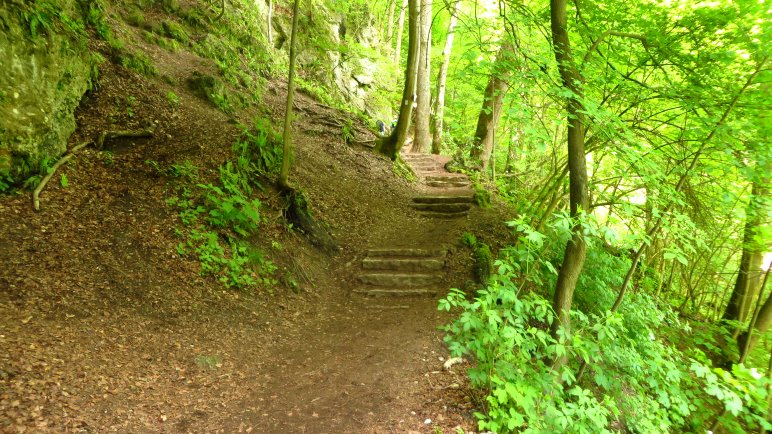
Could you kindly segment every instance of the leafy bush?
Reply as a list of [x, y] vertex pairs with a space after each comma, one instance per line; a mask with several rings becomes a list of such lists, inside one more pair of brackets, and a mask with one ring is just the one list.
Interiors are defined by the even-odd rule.
[[[478, 414], [480, 429], [498, 432], [553, 433], [557, 432], [590, 433], [629, 431], [642, 433], [699, 432], [717, 421], [726, 431], [739, 433], [765, 426], [767, 380], [741, 366], [735, 366], [732, 373], [712, 367], [700, 350], [675, 348], [676, 341], [690, 332], [673, 313], [658, 306], [643, 293], [631, 294], [620, 312], [595, 309], [588, 313], [572, 310], [572, 330], [559, 330], [556, 337], [549, 333], [555, 317], [549, 300], [525, 288], [541, 286], [555, 272], [552, 262], [552, 237], [536, 232], [521, 220], [510, 223], [519, 230], [519, 241], [496, 261], [497, 272], [472, 300], [456, 288], [438, 304], [440, 309], [458, 311], [458, 317], [445, 327], [447, 343], [453, 357], [470, 357], [474, 363], [468, 374], [473, 386], [482, 390], [485, 396]], [[562, 219], [555, 219], [549, 231], [563, 233]]]

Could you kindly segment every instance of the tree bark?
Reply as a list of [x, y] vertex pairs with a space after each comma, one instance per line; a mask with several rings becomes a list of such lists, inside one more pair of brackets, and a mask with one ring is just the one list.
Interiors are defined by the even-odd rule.
[[292, 155], [292, 134], [291, 129], [292, 123], [293, 109], [295, 64], [296, 52], [296, 42], [299, 0], [294, 0], [292, 26], [290, 42], [288, 84], [284, 126], [283, 133], [283, 152], [282, 165], [279, 178], [279, 184], [281, 188], [289, 189], [288, 177]]
[[391, 48], [392, 38], [393, 38], [394, 22], [394, 13], [396, 8], [396, 4], [398, 0], [390, 0], [388, 12], [387, 22], [386, 37], [386, 42], [388, 43], [388, 47]]
[[404, 26], [405, 12], [409, 6], [409, 0], [403, 0], [398, 21], [397, 28], [397, 32], [396, 45], [394, 57], [394, 63], [398, 66], [400, 61], [401, 55], [401, 48], [403, 36]]
[[382, 153], [395, 161], [400, 150], [404, 145], [408, 135], [409, 126], [411, 121], [412, 107], [415, 95], [416, 77], [416, 72], [418, 65], [418, 2], [421, 0], [408, 0], [409, 18], [409, 46], [407, 64], [405, 75], [405, 83], [397, 125], [391, 135], [380, 141], [376, 146], [376, 151]]
[[[580, 212], [588, 209], [589, 202], [587, 186], [587, 175], [585, 155], [585, 128], [584, 109], [582, 101], [582, 77], [578, 71], [572, 57], [567, 29], [566, 0], [550, 0], [551, 27], [554, 51], [563, 86], [572, 94], [566, 100], [567, 110], [568, 132], [567, 144], [568, 154], [570, 212], [571, 218], [577, 218]], [[570, 311], [577, 281], [583, 267], [586, 255], [586, 245], [582, 232], [582, 225], [575, 221], [572, 231], [572, 237], [567, 244], [557, 281], [553, 301], [553, 308], [557, 316], [557, 321], [553, 322], [551, 329], [552, 336], [558, 338], [558, 332], [561, 328], [566, 332], [570, 332]]]
[[[772, 323], [772, 294], [770, 294], [765, 302], [756, 313], [749, 326], [748, 330], [742, 333], [738, 336], [737, 343], [741, 354], [739, 363], [743, 363], [758, 339], [757, 333], [750, 334], [754, 330], [761, 334], [765, 333], [769, 328]], [[770, 270], [768, 269], [765, 273], [760, 289], [759, 295], [759, 302], [769, 277]]]
[[765, 198], [768, 192], [762, 186], [760, 182], [753, 182], [751, 197], [746, 209], [746, 220], [744, 230], [742, 251], [738, 274], [730, 300], [721, 319], [743, 322], [747, 320], [753, 298], [760, 283], [761, 267], [764, 246], [759, 246], [753, 240], [756, 233], [762, 226], [764, 222], [763, 215], [763, 207], [758, 206]]
[[417, 100], [415, 120], [415, 134], [412, 148], [412, 152], [427, 153], [430, 151], [432, 138], [430, 128], [431, 86], [430, 81], [431, 53], [431, 36], [432, 4], [431, 0], [421, 0], [420, 13], [420, 51], [416, 88]]
[[446, 87], [447, 75], [455, 32], [458, 17], [457, 17], [461, 1], [457, 0], [454, 5], [451, 14], [445, 45], [443, 52], [443, 58], [438, 75], [437, 82], [437, 88], [433, 121], [432, 154], [439, 154], [441, 150], [443, 129], [444, 103]]
[[268, 0], [268, 7], [267, 20], [268, 24], [267, 33], [268, 43], [269, 47], [274, 48], [273, 41], [273, 31], [272, 27], [273, 13], [273, 0]]
[[512, 51], [512, 45], [507, 41], [502, 45], [494, 63], [494, 67], [485, 91], [482, 108], [479, 115], [472, 148], [470, 152], [472, 160], [476, 162], [483, 172], [486, 170], [492, 152], [494, 133], [500, 118], [503, 99], [508, 87], [506, 80], [507, 74], [506, 59]]

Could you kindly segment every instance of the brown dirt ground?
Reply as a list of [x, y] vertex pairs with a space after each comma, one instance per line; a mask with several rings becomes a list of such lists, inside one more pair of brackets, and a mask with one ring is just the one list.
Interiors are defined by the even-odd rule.
[[[447, 371], [441, 368], [448, 355], [437, 327], [451, 318], [436, 310], [436, 300], [373, 300], [351, 295], [360, 261], [369, 247], [450, 245], [447, 287], [462, 285], [469, 277], [469, 253], [455, 244], [463, 231], [474, 231], [494, 242], [506, 235], [504, 211], [475, 209], [466, 220], [428, 220], [418, 216], [407, 206], [420, 187], [392, 174], [390, 162], [362, 146], [344, 144], [339, 131], [322, 121], [347, 115], [297, 95], [296, 162], [290, 180], [309, 195], [315, 215], [327, 225], [342, 250], [332, 257], [317, 250], [282, 221], [277, 194], [269, 188], [260, 196], [265, 205], [262, 232], [256, 239], [283, 272], [294, 274], [303, 282], [299, 293], [280, 287], [251, 294], [228, 291], [212, 279], [199, 276], [196, 261], [176, 254], [176, 214], [163, 202], [178, 188], [175, 180], [156, 174], [144, 161], [153, 159], [163, 165], [190, 160], [200, 168], [203, 179], [214, 179], [218, 165], [229, 158], [230, 146], [241, 132], [231, 119], [181, 87], [105, 64], [98, 89], [85, 98], [77, 114], [78, 126], [70, 146], [96, 137], [101, 132], [157, 125], [153, 138], [110, 141], [112, 156], [89, 147], [61, 169], [70, 183], [63, 189], [55, 177], [41, 196], [42, 212], [33, 212], [28, 195], [0, 197], [0, 432], [170, 432], [361, 433], [452, 432], [455, 427], [475, 430], [472, 405], [462, 365]], [[163, 50], [146, 47], [163, 73], [183, 81], [191, 70], [211, 68], [209, 62], [184, 52], [173, 59]], [[265, 92], [263, 108], [280, 127], [287, 85], [274, 81]], [[182, 99], [178, 106], [171, 105], [164, 96], [171, 89]], [[236, 118], [248, 125], [256, 110], [239, 113]], [[280, 242], [281, 248], [271, 248], [271, 240]]]

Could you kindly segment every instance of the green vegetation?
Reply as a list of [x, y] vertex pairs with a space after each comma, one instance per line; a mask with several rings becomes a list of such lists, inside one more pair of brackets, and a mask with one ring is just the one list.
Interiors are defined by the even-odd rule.
[[[255, 187], [262, 188], [257, 181], [259, 177], [275, 173], [281, 160], [279, 140], [265, 120], [257, 120], [254, 129], [245, 131], [241, 139], [232, 145], [236, 160], [228, 161], [219, 167], [219, 182], [215, 184], [196, 183], [194, 188], [183, 187], [180, 194], [167, 200], [167, 204], [176, 208], [183, 227], [176, 230], [183, 240], [176, 249], [182, 255], [192, 255], [200, 262], [202, 275], [214, 276], [227, 287], [245, 290], [257, 287], [268, 289], [277, 282], [272, 276], [276, 268], [249, 240], [258, 233], [261, 220], [261, 202], [253, 196]], [[172, 177], [186, 183], [195, 182], [199, 179], [198, 169], [189, 160], [163, 168], [157, 161], [147, 161], [148, 166], [157, 174]]]
[[[610, 421], [617, 420], [642, 432], [696, 432], [715, 421], [717, 407], [725, 407], [728, 413], [719, 415], [722, 425], [732, 432], [741, 432], [743, 426], [759, 426], [765, 420], [766, 408], [765, 384], [759, 381], [757, 372], [738, 365], [730, 372], [714, 367], [697, 344], [697, 338], [672, 310], [657, 305], [654, 300], [643, 292], [635, 294], [620, 312], [610, 312], [603, 300], [588, 300], [583, 309], [572, 312], [572, 331], [562, 330], [555, 339], [548, 330], [556, 319], [550, 302], [534, 290], [555, 280], [557, 273], [553, 264], [560, 255], [562, 242], [571, 235], [563, 219], [553, 220], [544, 234], [537, 232], [521, 219], [510, 223], [519, 235], [518, 244], [507, 249], [495, 263], [497, 270], [487, 285], [470, 300], [460, 290], [454, 290], [440, 302], [440, 309], [460, 312], [459, 317], [446, 327], [446, 340], [453, 356], [474, 357], [475, 363], [469, 373], [472, 384], [486, 392], [485, 402], [480, 402], [480, 429], [496, 432], [516, 432], [525, 428], [534, 433], [575, 432], [610, 432]], [[590, 291], [597, 281], [603, 281], [608, 269], [588, 266], [578, 292]], [[572, 361], [556, 370], [554, 361], [560, 357]], [[471, 233], [464, 238], [466, 244], [473, 244]]]

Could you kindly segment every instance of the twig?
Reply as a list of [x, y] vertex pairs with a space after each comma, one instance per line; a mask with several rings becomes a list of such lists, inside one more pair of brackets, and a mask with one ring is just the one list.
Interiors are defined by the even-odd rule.
[[88, 141], [83, 143], [72, 148], [72, 149], [68, 154], [64, 156], [51, 168], [49, 172], [40, 182], [36, 189], [33, 191], [32, 196], [33, 207], [36, 211], [40, 210], [39, 194], [49, 181], [59, 167], [65, 163], [78, 151], [86, 146], [92, 142]]

